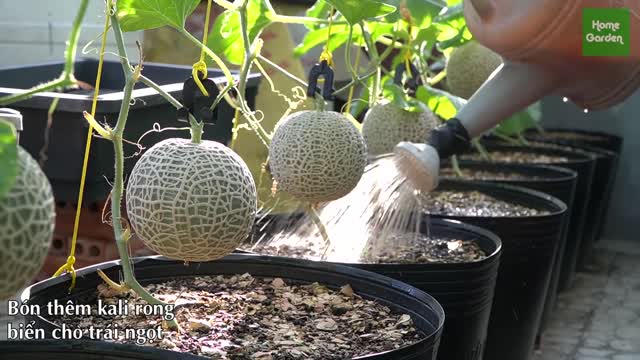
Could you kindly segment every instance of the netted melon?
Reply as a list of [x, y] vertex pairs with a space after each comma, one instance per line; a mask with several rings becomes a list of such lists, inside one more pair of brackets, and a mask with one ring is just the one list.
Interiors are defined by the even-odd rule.
[[410, 112], [403, 109], [391, 102], [374, 105], [366, 114], [363, 123], [362, 132], [367, 148], [369, 155], [378, 155], [392, 152], [394, 148], [398, 143], [403, 141], [418, 142], [425, 142], [430, 131], [437, 126], [439, 122], [437, 117], [433, 112], [429, 110], [422, 112]]
[[356, 186], [363, 174], [366, 163], [366, 148], [364, 140], [357, 128], [342, 114], [330, 111], [301, 111], [290, 115], [280, 121], [273, 136], [269, 151], [269, 166], [278, 190], [289, 194], [300, 200], [312, 203], [326, 202], [338, 199], [346, 195]]
[[452, 51], [446, 65], [446, 80], [450, 93], [465, 99], [469, 99], [502, 63], [502, 58], [496, 53], [475, 41], [471, 41]]
[[41, 269], [48, 251], [54, 231], [55, 221], [55, 211], [54, 198], [51, 185], [36, 161], [22, 148], [18, 146], [17, 161], [17, 176], [14, 183], [9, 191], [0, 197], [0, 300], [5, 300], [11, 298], [22, 288], [28, 285]]
[[198, 144], [185, 139], [168, 139], [158, 143], [145, 152], [135, 165], [127, 185], [126, 198], [127, 214], [135, 232], [150, 249], [166, 257], [190, 262], [211, 261], [222, 257], [233, 251], [251, 233], [257, 209], [256, 187], [249, 169], [239, 156], [220, 143], [205, 140]]

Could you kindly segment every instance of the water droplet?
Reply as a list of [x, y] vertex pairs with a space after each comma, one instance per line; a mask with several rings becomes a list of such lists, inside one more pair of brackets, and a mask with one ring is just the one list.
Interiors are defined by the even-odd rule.
[[563, 102], [565, 102], [565, 103], [569, 101], [570, 100], [566, 97], [563, 97]]
[[589, 110], [585, 108], [584, 110], [583, 110], [585, 114], [589, 112]]

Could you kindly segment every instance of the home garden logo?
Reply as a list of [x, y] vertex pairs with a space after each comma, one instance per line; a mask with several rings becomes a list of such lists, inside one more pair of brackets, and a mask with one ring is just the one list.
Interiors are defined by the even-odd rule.
[[583, 56], [630, 56], [630, 10], [623, 8], [585, 8], [583, 11]]

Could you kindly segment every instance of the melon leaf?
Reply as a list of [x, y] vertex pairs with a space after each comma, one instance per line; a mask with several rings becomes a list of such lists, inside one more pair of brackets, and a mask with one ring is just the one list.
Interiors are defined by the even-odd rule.
[[[405, 2], [413, 20], [413, 25], [418, 28], [427, 28], [431, 24], [433, 19], [446, 7], [446, 3], [442, 0], [411, 0]], [[385, 21], [392, 23], [398, 22], [401, 18], [399, 11], [397, 11], [385, 17]], [[399, 8], [403, 0], [384, 0], [385, 3]]]
[[330, 4], [341, 13], [348, 22], [353, 25], [365, 20], [383, 17], [396, 11], [396, 7], [380, 1], [372, 0], [324, 0]]
[[427, 86], [422, 86], [416, 90], [416, 98], [425, 104], [442, 119], [447, 120], [455, 117], [458, 111], [466, 102], [466, 100], [453, 95], [447, 92]]
[[126, 32], [158, 28], [167, 25], [177, 29], [184, 29], [185, 20], [196, 8], [200, 2], [199, 0], [119, 0], [117, 3], [117, 14], [122, 30]]
[[383, 87], [383, 96], [394, 103], [399, 107], [407, 111], [412, 112], [422, 112], [428, 110], [428, 109], [425, 103], [415, 98], [413, 98], [407, 95], [402, 87], [396, 84], [391, 81], [387, 81]]
[[0, 119], [0, 162], [1, 166], [0, 177], [0, 199], [12, 187], [15, 181], [17, 173], [17, 155], [16, 132], [13, 125], [6, 121]]
[[[209, 34], [207, 45], [214, 53], [223, 55], [231, 64], [240, 65], [244, 57], [244, 46], [241, 29], [239, 12], [232, 10], [226, 10], [217, 18]], [[273, 13], [271, 5], [268, 0], [248, 0], [247, 9], [247, 22], [249, 41], [253, 42], [263, 29], [272, 23], [273, 19]]]
[[500, 123], [494, 128], [493, 132], [505, 136], [516, 136], [522, 134], [529, 129], [535, 128], [540, 118], [538, 104], [534, 104], [526, 109], [513, 115]]
[[[331, 5], [324, 0], [317, 0], [315, 4], [310, 8], [306, 11], [305, 16], [307, 17], [319, 19], [327, 19], [331, 10]], [[305, 24], [305, 27], [310, 30], [316, 30], [324, 25], [318, 24], [314, 24], [308, 23], [310, 24]]]

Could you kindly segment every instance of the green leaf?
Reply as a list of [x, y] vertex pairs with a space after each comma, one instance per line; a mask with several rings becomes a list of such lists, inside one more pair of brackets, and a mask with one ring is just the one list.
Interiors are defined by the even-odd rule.
[[[331, 5], [324, 0], [317, 0], [315, 4], [310, 8], [306, 12], [306, 17], [314, 18], [319, 19], [328, 19], [331, 9]], [[310, 30], [315, 30], [324, 26], [321, 24], [305, 24], [306, 28]]]
[[15, 182], [15, 180], [17, 173], [17, 154], [16, 131], [13, 125], [6, 121], [0, 119], [0, 162], [1, 166], [0, 177], [0, 199], [8, 191], [9, 191]]
[[437, 115], [444, 120], [448, 120], [455, 117], [460, 108], [466, 103], [466, 100], [453, 95], [447, 92], [427, 86], [418, 87], [415, 97], [425, 104]]
[[391, 81], [387, 81], [383, 87], [383, 96], [387, 99], [393, 102], [394, 104], [403, 109], [410, 112], [422, 112], [428, 110], [427, 106], [419, 100], [408, 96], [402, 87], [396, 84]]
[[535, 128], [540, 116], [538, 105], [533, 105], [503, 121], [493, 129], [494, 132], [505, 136], [513, 136], [521, 134], [530, 129]]
[[158, 28], [167, 25], [177, 29], [184, 29], [185, 20], [196, 8], [200, 2], [199, 0], [117, 0], [117, 14], [122, 30], [126, 32]]
[[[299, 44], [294, 50], [294, 56], [299, 57], [305, 54], [309, 51], [317, 46], [326, 44], [328, 32], [328, 27], [310, 31], [306, 33], [302, 43]], [[349, 32], [349, 25], [334, 25], [331, 29], [331, 39], [329, 43], [329, 51], [333, 51], [340, 47], [348, 40]], [[354, 42], [361, 37], [361, 32], [359, 28], [354, 28]]]
[[[443, 1], [437, 0], [404, 0], [414, 22], [413, 25], [419, 28], [425, 28], [429, 26], [434, 18], [447, 6]], [[400, 12], [397, 11], [385, 17], [385, 21], [392, 23], [398, 22], [401, 18]], [[383, 0], [384, 3], [391, 5], [399, 9], [403, 0]]]
[[471, 33], [467, 28], [462, 5], [458, 5], [456, 6], [447, 8], [445, 12], [439, 15], [434, 21], [434, 26], [438, 28], [440, 32], [437, 39], [441, 43], [437, 44], [440, 50], [446, 50], [454, 47], [458, 47], [474, 38]]
[[[209, 35], [207, 46], [215, 53], [223, 55], [231, 64], [240, 65], [244, 57], [244, 45], [241, 30], [239, 13], [237, 11], [227, 10], [217, 18]], [[254, 41], [265, 27], [272, 23], [272, 14], [267, 0], [248, 0], [247, 11], [247, 19], [248, 33], [250, 42]]]
[[396, 7], [374, 0], [324, 0], [341, 13], [350, 24], [356, 24], [361, 21], [366, 20], [383, 17], [396, 11]]

